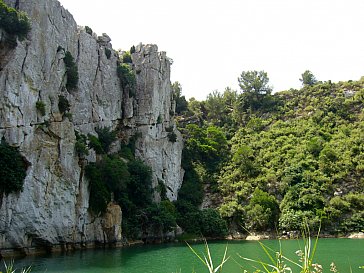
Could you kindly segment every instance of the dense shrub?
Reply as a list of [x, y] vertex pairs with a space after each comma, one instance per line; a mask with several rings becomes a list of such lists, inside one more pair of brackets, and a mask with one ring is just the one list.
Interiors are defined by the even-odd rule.
[[221, 218], [220, 214], [215, 210], [213, 209], [205, 209], [201, 211], [201, 232], [203, 236], [208, 237], [223, 237], [228, 234], [227, 233], [227, 225], [225, 220]]
[[85, 30], [87, 34], [92, 35], [93, 34], [93, 30], [88, 26], [85, 26]]
[[151, 168], [141, 161], [139, 160], [134, 160], [128, 162], [127, 166], [130, 174], [130, 181], [127, 188], [130, 201], [138, 207], [145, 208], [149, 206], [152, 202], [152, 186], [151, 184], [152, 172]]
[[97, 153], [95, 154], [103, 154], [105, 153], [101, 143], [98, 137], [94, 136], [95, 135], [88, 134], [88, 141], [89, 139], [88, 147], [92, 149]]
[[70, 109], [70, 105], [66, 97], [65, 97], [61, 95], [59, 97], [58, 107], [60, 112], [61, 113], [63, 114], [69, 111]]
[[258, 188], [256, 188], [252, 195], [252, 196], [249, 202], [249, 205], [245, 207], [246, 216], [246, 220], [245, 225], [248, 230], [262, 230], [273, 229], [277, 227], [278, 220], [279, 216], [279, 212], [278, 203], [275, 197], [263, 191]]
[[25, 37], [27, 35], [31, 28], [29, 20], [26, 14], [18, 11], [13, 8], [9, 7], [5, 4], [3, 0], [0, 0], [0, 28], [4, 29], [8, 34], [12, 35], [17, 36], [21, 39]]
[[194, 205], [189, 202], [184, 200], [180, 197], [175, 204], [175, 206], [177, 210], [177, 223], [185, 232], [197, 235], [201, 235], [201, 213], [197, 206]]
[[87, 145], [87, 138], [85, 135], [78, 133], [80, 132], [75, 131], [76, 138], [75, 149], [76, 152], [78, 156], [82, 158], [83, 157], [89, 155], [89, 151]]
[[102, 128], [95, 128], [95, 130], [98, 135], [99, 140], [101, 145], [104, 152], [104, 153], [108, 153], [109, 151], [110, 146], [116, 139], [116, 131], [112, 131], [110, 128], [104, 127]]
[[163, 121], [162, 115], [159, 115], [157, 118], [157, 119], [156, 123], [159, 124], [161, 124]]
[[173, 143], [177, 141], [177, 137], [176, 133], [172, 132], [170, 132], [167, 134], [169, 141]]
[[66, 51], [64, 59], [63, 58], [66, 68], [67, 80], [66, 87], [68, 90], [72, 90], [76, 88], [77, 88], [79, 77], [78, 72], [78, 68], [71, 53], [68, 51]]
[[130, 52], [127, 51], [123, 53], [122, 58], [122, 62], [125, 63], [131, 64], [132, 62], [132, 60]]
[[37, 101], [36, 104], [36, 108], [42, 116], [45, 116], [46, 112], [45, 105], [45, 103], [41, 101]]
[[136, 80], [135, 75], [133, 71], [129, 65], [124, 63], [122, 63], [118, 65], [117, 70], [117, 74], [120, 80], [121, 85], [124, 91], [127, 91], [130, 97], [132, 97], [135, 95], [136, 87]]
[[163, 233], [171, 231], [176, 227], [176, 214], [174, 205], [170, 201], [166, 200], [158, 204], [153, 204], [149, 206], [146, 210], [146, 214], [148, 219], [146, 223], [149, 229], [156, 233], [163, 232]]
[[103, 180], [102, 173], [99, 167], [96, 163], [91, 163], [86, 166], [85, 171], [86, 176], [90, 182], [90, 190], [89, 207], [92, 212], [96, 214], [103, 213], [106, 211], [107, 204], [111, 199], [111, 194]]
[[111, 50], [109, 48], [105, 48], [105, 54], [108, 60], [109, 59], [110, 59], [112, 51], [111, 53]]
[[129, 173], [126, 164], [122, 160], [117, 157], [104, 156], [100, 161], [95, 163], [91, 163], [86, 166], [86, 175], [90, 182], [90, 208], [95, 214], [105, 212], [107, 204], [111, 199], [111, 193], [118, 194], [118, 192], [125, 192], [129, 179]]
[[20, 191], [23, 189], [23, 185], [26, 175], [27, 165], [24, 159], [19, 152], [18, 148], [10, 146], [3, 137], [0, 144], [0, 195], [3, 193], [7, 194]]

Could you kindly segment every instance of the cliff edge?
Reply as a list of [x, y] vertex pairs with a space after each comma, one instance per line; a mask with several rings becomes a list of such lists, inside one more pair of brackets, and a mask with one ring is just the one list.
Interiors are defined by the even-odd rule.
[[[76, 131], [85, 135], [95, 134], [95, 128], [119, 128], [123, 133], [123, 137], [129, 137], [137, 133], [141, 135], [136, 142], [136, 155], [153, 169], [153, 183], [155, 187], [161, 182], [167, 187], [167, 197], [171, 200], [175, 200], [183, 178], [181, 159], [183, 145], [181, 135], [177, 130], [173, 118], [174, 106], [170, 80], [170, 59], [154, 45], [138, 45], [132, 55], [132, 66], [136, 79], [136, 92], [132, 96], [123, 90], [117, 72], [119, 57], [117, 52], [112, 49], [111, 40], [106, 34], [98, 36], [82, 27], [78, 27], [71, 14], [55, 0], [4, 0], [6, 4], [27, 13], [31, 22], [31, 31], [23, 41], [18, 40], [15, 47], [6, 47], [6, 33], [0, 29], [0, 131], [0, 139], [4, 138], [11, 146], [18, 147], [28, 166], [22, 192], [8, 194], [2, 193], [0, 200], [0, 250], [19, 248], [26, 252], [35, 247], [51, 247], [55, 245], [91, 245], [96, 242], [103, 243], [120, 238], [121, 229], [117, 228], [113, 239], [107, 233], [111, 226], [120, 226], [120, 215], [109, 214], [107, 226], [101, 216], [93, 217], [89, 212], [89, 183], [84, 175], [83, 161], [94, 162], [97, 154], [91, 152], [85, 159], [80, 159], [75, 149]], [[64, 60], [67, 54], [72, 55], [78, 70], [78, 79], [77, 86], [71, 90], [67, 85], [67, 68]], [[172, 131], [176, 137], [175, 141], [170, 141], [167, 134]], [[113, 149], [118, 149], [119, 138], [113, 145]], [[66, 109], [60, 109], [65, 100], [68, 104]], [[43, 105], [41, 112], [38, 105]]]

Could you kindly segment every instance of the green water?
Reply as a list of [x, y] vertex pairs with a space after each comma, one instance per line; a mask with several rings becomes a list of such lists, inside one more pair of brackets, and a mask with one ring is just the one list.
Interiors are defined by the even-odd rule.
[[[17, 268], [27, 265], [32, 265], [33, 268], [32, 273], [38, 272], [57, 273], [79, 272], [90, 273], [173, 273], [177, 272], [186, 273], [191, 273], [194, 268], [197, 273], [203, 273], [207, 271], [185, 244], [167, 244], [163, 245], [135, 246], [129, 248], [115, 249], [78, 251], [66, 254], [55, 254], [44, 257], [31, 257], [14, 261]], [[364, 270], [357, 268], [361, 265], [364, 265], [364, 240], [340, 239], [320, 239], [317, 250], [316, 259], [313, 259], [324, 266], [324, 272], [330, 272], [329, 265], [333, 260], [341, 273], [350, 273], [350, 266], [353, 272], [364, 272]], [[252, 267], [241, 259], [237, 253], [245, 257], [257, 259], [259, 257], [266, 260], [266, 256], [257, 242], [239, 241], [216, 241], [208, 243], [213, 257], [217, 264], [222, 258], [226, 244], [228, 244], [228, 254], [231, 258], [226, 264], [223, 271], [225, 273], [236, 273], [243, 272], [241, 265], [250, 272], [253, 271]], [[281, 241], [283, 253], [294, 260], [298, 260], [295, 251], [303, 247], [301, 242], [297, 240], [288, 240], [286, 241]], [[279, 251], [279, 242], [275, 240], [262, 241], [268, 246]], [[198, 252], [203, 252], [204, 244], [192, 244], [193, 248]], [[299, 272], [297, 269], [293, 272]]]

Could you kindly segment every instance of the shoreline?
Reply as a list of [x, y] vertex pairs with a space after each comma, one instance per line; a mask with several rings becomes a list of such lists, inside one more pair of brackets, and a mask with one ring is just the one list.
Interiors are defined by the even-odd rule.
[[[118, 242], [109, 244], [91, 243], [86, 244], [74, 243], [54, 245], [47, 247], [30, 247], [18, 248], [0, 249], [0, 259], [17, 258], [22, 258], [28, 256], [40, 256], [50, 254], [61, 254], [79, 251], [102, 249], [113, 249], [126, 248], [138, 245], [148, 245], [159, 244], [188, 242], [191, 243], [220, 240], [235, 241], [248, 241], [271, 240], [291, 240], [300, 239], [300, 236], [291, 237], [285, 236], [278, 236], [272, 233], [262, 233], [242, 234], [238, 233], [233, 235], [229, 235], [225, 237], [205, 238], [201, 237], [191, 238], [185, 240], [181, 240], [177, 238], [175, 240], [162, 242], [162, 241], [151, 243], [146, 243], [140, 240], [131, 241], [127, 243], [123, 242]], [[356, 240], [364, 239], [364, 232], [356, 232], [344, 236], [340, 235], [321, 234], [317, 237], [320, 239], [330, 238], [335, 239], [358, 239]]]

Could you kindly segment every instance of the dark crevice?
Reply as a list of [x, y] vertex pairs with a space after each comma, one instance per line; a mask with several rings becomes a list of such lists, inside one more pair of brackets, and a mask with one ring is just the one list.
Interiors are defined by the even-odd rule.
[[100, 49], [96, 50], [98, 51], [98, 62], [96, 70], [94, 79], [93, 84], [94, 87], [97, 80], [98, 72], [102, 70], [100, 68], [101, 58], [100, 54]]
[[77, 62], [78, 62], [80, 55], [81, 50], [81, 46], [80, 37], [78, 39], [78, 46], [77, 51], [78, 49], [77, 56]]
[[29, 44], [26, 44], [25, 47], [26, 54], [23, 60], [22, 65], [21, 72], [23, 73], [24, 72], [24, 68], [25, 64], [28, 54], [29, 48]]
[[48, 18], [53, 27], [57, 30], [58, 34], [59, 32], [58, 26], [54, 23], [54, 22], [49, 14], [48, 13]]

